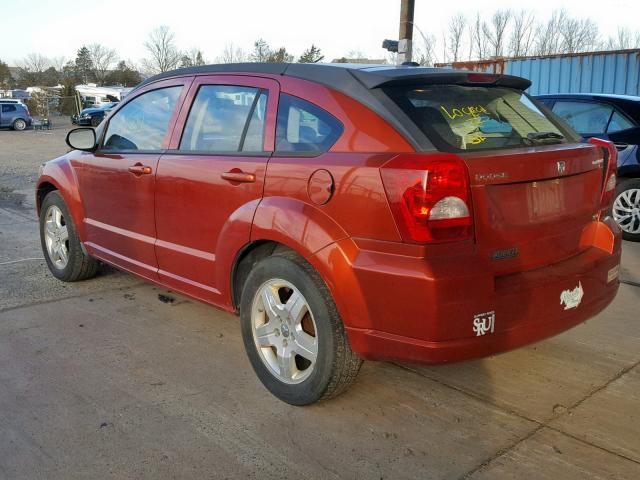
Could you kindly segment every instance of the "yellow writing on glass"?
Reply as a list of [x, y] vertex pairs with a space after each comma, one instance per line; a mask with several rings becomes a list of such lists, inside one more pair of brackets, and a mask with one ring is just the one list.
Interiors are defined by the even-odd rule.
[[483, 143], [485, 140], [486, 142], [486, 137], [483, 136], [478, 134], [472, 137], [471, 136], [471, 141], [470, 143], [475, 145]]
[[441, 105], [441, 109], [447, 117], [452, 120], [458, 118], [467, 116], [475, 118], [479, 117], [482, 114], [488, 114], [488, 111], [482, 106], [469, 106], [457, 108], [452, 108], [450, 112], [446, 107]]

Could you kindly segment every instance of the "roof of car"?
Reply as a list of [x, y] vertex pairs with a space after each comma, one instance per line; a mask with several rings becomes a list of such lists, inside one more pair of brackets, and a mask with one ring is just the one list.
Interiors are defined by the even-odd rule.
[[[310, 63], [246, 63], [206, 65], [178, 69], [156, 75], [147, 79], [137, 86], [133, 91], [159, 80], [184, 76], [215, 74], [223, 73], [279, 75], [293, 77], [318, 83], [338, 91], [354, 99], [371, 109], [396, 128], [416, 149], [424, 151], [434, 149], [428, 138], [406, 115], [396, 104], [385, 95], [380, 94], [377, 88], [401, 85], [434, 84], [472, 84], [483, 83], [488, 86], [503, 86], [526, 90], [532, 83], [524, 78], [507, 75], [488, 75], [462, 70], [404, 65], [399, 66], [374, 64]], [[470, 80], [468, 75], [477, 75], [478, 79]]]
[[[183, 68], [161, 73], [147, 79], [137, 86], [136, 89], [148, 84], [162, 79], [180, 76], [222, 73], [257, 73], [288, 76], [305, 79], [331, 86], [340, 90], [351, 79], [356, 79], [367, 88], [374, 88], [391, 84], [406, 83], [416, 83], [427, 76], [431, 79], [446, 76], [450, 82], [451, 77], [463, 77], [472, 72], [447, 68], [406, 65], [330, 63], [269, 63], [252, 62], [246, 63], [214, 64]], [[504, 75], [500, 75], [503, 84], [507, 84], [516, 88], [527, 89], [531, 82], [519, 77]]]

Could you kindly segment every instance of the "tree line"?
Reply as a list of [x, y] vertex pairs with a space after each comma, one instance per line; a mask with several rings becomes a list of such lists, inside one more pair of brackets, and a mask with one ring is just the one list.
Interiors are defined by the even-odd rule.
[[[596, 23], [590, 19], [574, 17], [564, 10], [557, 10], [545, 21], [538, 19], [533, 11], [526, 10], [499, 9], [488, 15], [457, 13], [450, 18], [443, 31], [438, 34], [423, 30], [415, 23], [413, 59], [422, 65], [432, 65], [437, 62], [450, 62], [487, 59], [505, 56], [517, 57], [531, 55], [568, 54], [586, 51], [640, 48], [640, 32], [622, 28], [614, 36], [602, 38]], [[174, 34], [168, 26], [160, 26], [149, 33], [144, 45], [147, 55], [138, 64], [120, 58], [116, 51], [98, 43], [83, 46], [77, 51], [75, 59], [68, 60], [63, 57], [49, 58], [37, 53], [29, 54], [18, 62], [17, 81], [13, 77], [7, 64], [0, 59], [0, 88], [24, 88], [28, 86], [53, 86], [61, 84], [70, 92], [76, 84], [93, 82], [102, 85], [132, 86], [140, 82], [144, 76], [176, 69], [209, 63], [199, 48], [180, 50]], [[216, 63], [265, 62], [293, 62], [314, 63], [325, 60], [321, 50], [314, 43], [297, 58], [283, 46], [272, 48], [264, 39], [260, 38], [253, 43], [253, 50], [247, 51], [231, 43], [226, 44], [219, 56], [212, 60]], [[396, 57], [391, 54], [388, 60], [393, 63]], [[355, 57], [351, 51], [348, 57]]]
[[[143, 76], [160, 73], [178, 68], [196, 66], [208, 63], [200, 49], [194, 47], [188, 50], [179, 50], [173, 32], [166, 26], [160, 26], [151, 32], [144, 44], [148, 56], [137, 65], [133, 62], [120, 59], [115, 50], [96, 43], [83, 46], [78, 50], [75, 59], [67, 61], [64, 57], [49, 58], [37, 53], [29, 54], [17, 63], [17, 80], [14, 79], [8, 65], [0, 59], [0, 89], [25, 88], [29, 86], [50, 87], [60, 85], [64, 87], [90, 83], [101, 85], [119, 85], [127, 87], [134, 86], [142, 80]], [[285, 47], [271, 48], [265, 40], [261, 38], [254, 42], [254, 50], [247, 52], [231, 43], [227, 44], [220, 55], [215, 59], [216, 63], [260, 62], [290, 62], [315, 63], [323, 60], [324, 56], [319, 48], [313, 44], [296, 59]]]
[[435, 33], [423, 32], [417, 24], [414, 35], [414, 60], [423, 65], [432, 65], [439, 62], [476, 61], [505, 56], [512, 57], [564, 54], [603, 50], [615, 50], [640, 48], [640, 32], [621, 27], [614, 36], [604, 37], [600, 34], [598, 25], [591, 19], [572, 16], [564, 9], [554, 11], [546, 21], [541, 20], [531, 10], [498, 9], [489, 15], [483, 16], [479, 13], [468, 15], [461, 12], [451, 16], [439, 38]]

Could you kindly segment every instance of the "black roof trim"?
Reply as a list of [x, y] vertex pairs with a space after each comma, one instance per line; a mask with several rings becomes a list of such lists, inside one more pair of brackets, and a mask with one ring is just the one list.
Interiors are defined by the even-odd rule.
[[262, 73], [276, 75], [282, 75], [289, 64], [285, 63], [259, 63], [254, 62], [250, 63], [239, 63], [219, 64], [203, 65], [176, 69], [155, 75], [146, 79], [135, 87], [134, 91], [150, 83], [169, 78], [192, 75], [200, 75], [220, 73]]

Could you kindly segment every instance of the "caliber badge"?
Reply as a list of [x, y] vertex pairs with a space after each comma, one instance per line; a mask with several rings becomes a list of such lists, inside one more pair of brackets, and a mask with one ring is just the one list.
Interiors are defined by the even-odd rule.
[[477, 336], [481, 336], [486, 334], [494, 332], [495, 322], [495, 311], [491, 311], [483, 313], [474, 315], [473, 324], [473, 329]]

